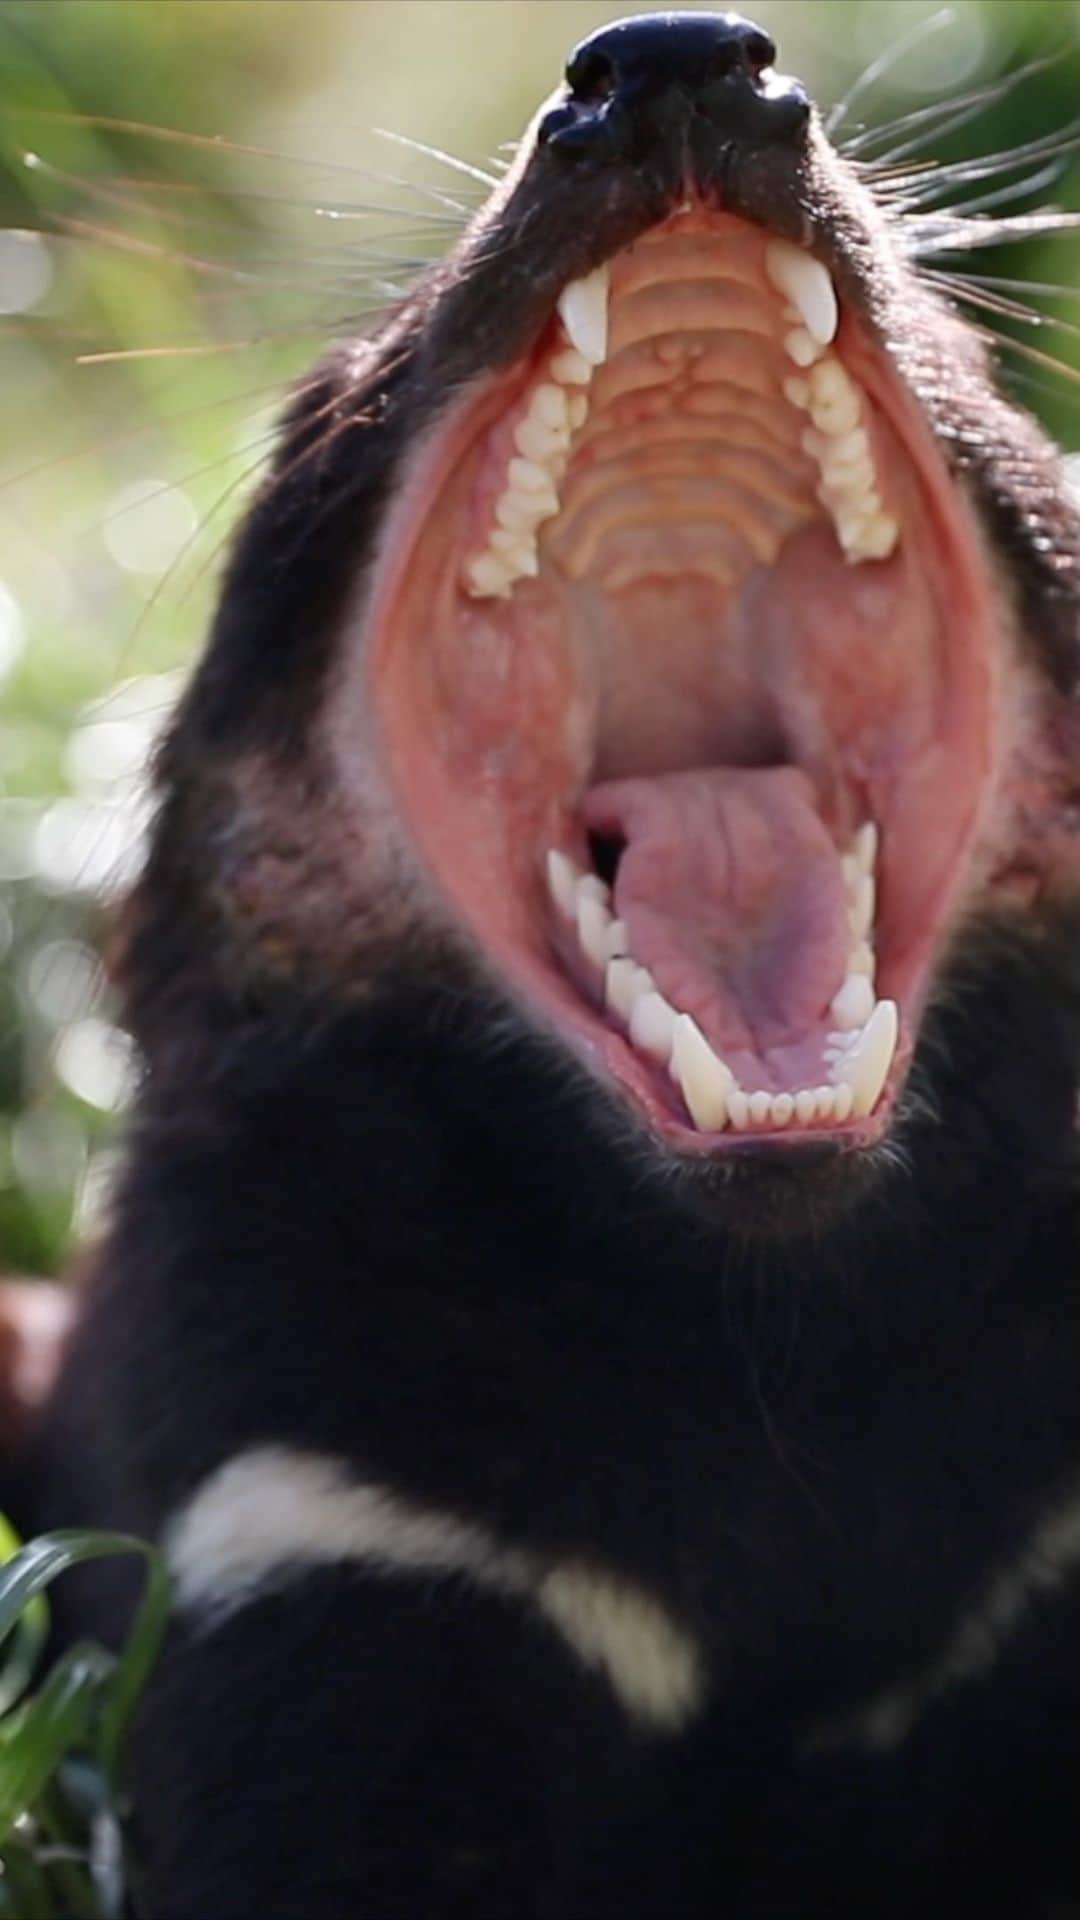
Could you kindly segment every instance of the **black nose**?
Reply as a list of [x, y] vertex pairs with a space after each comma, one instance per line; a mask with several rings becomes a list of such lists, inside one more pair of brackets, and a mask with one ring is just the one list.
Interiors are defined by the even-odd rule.
[[574, 48], [566, 68], [568, 99], [545, 115], [539, 139], [564, 150], [641, 161], [686, 144], [693, 131], [695, 149], [705, 131], [717, 145], [759, 146], [799, 139], [811, 112], [805, 90], [796, 82], [778, 79], [771, 71], [777, 48], [764, 30], [735, 13], [667, 12], [630, 17], [598, 30]]

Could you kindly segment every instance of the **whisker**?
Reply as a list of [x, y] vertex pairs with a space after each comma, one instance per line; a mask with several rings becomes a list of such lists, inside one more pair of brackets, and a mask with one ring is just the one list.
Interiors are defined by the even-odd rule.
[[924, 258], [935, 253], [987, 249], [1040, 237], [1047, 238], [1070, 235], [1080, 229], [1080, 214], [1051, 209], [997, 219], [976, 216], [966, 219], [960, 214], [910, 216], [905, 241], [913, 258]]
[[[1069, 337], [1080, 339], [1080, 326], [1062, 317], [1044, 313], [1014, 299], [970, 285], [962, 279], [936, 269], [930, 269], [924, 274], [927, 279], [947, 291], [956, 299], [983, 310], [997, 313], [1025, 325], [1056, 331]], [[1000, 336], [1008, 341], [1012, 336]]]
[[956, 16], [952, 7], [946, 7], [935, 14], [923, 19], [875, 58], [856, 79], [852, 85], [825, 117], [824, 130], [830, 137], [849, 116], [853, 108], [904, 56], [940, 31], [954, 24]]
[[1069, 382], [1080, 386], [1080, 368], [1061, 358], [1034, 346], [1031, 342], [996, 333], [992, 328], [972, 322], [975, 332], [988, 344], [996, 348], [1004, 347]]
[[[457, 230], [461, 224], [458, 219], [439, 210], [428, 208], [404, 208], [391, 202], [349, 200], [340, 202], [311, 199], [259, 190], [229, 186], [228, 200], [241, 204], [266, 204], [334, 220], [406, 219], [413, 224], [422, 223], [438, 230]], [[134, 187], [146, 194], [159, 197], [205, 197], [207, 189], [200, 183], [182, 180], [156, 179], [150, 176], [121, 176], [111, 176], [110, 184]]]
[[126, 133], [144, 139], [185, 146], [224, 155], [265, 160], [314, 172], [332, 173], [359, 179], [368, 179], [399, 186], [414, 194], [429, 198], [433, 190], [425, 184], [397, 176], [385, 175], [360, 164], [286, 152], [257, 144], [229, 140], [221, 135], [209, 135], [116, 116], [87, 114], [48, 108], [26, 108], [21, 110], [21, 117], [57, 124], [80, 126], [96, 130]]
[[1054, 134], [979, 158], [957, 162], [936, 168], [932, 175], [921, 174], [919, 182], [925, 191], [916, 190], [910, 197], [909, 204], [915, 205], [938, 196], [943, 189], [954, 184], [962, 185], [1008, 172], [1030, 160], [1055, 158], [1073, 153], [1080, 145], [1080, 118], [1071, 122]]
[[[55, 182], [74, 189], [88, 198], [100, 200], [153, 221], [155, 226], [185, 227], [188, 231], [235, 234], [235, 223], [204, 217], [193, 219], [188, 215], [159, 207], [146, 207], [138, 196], [143, 191], [144, 183], [95, 180], [66, 171], [39, 155], [23, 152], [24, 164]], [[400, 264], [402, 256], [388, 244], [397, 239], [430, 238], [422, 227], [418, 232], [408, 226], [382, 231], [378, 237], [379, 246], [352, 246], [335, 253], [299, 252], [291, 242], [283, 240], [280, 244], [288, 246], [288, 258], [295, 266], [344, 267], [358, 261], [369, 261], [375, 264]], [[253, 257], [271, 264], [279, 263], [279, 254], [270, 252]], [[173, 183], [192, 193], [203, 193], [188, 183]]]
[[[194, 407], [186, 406], [174, 412], [159, 413], [152, 419], [116, 438], [111, 445], [117, 450], [135, 445], [149, 434], [156, 434], [162, 425], [185, 423], [228, 408], [242, 406], [249, 401], [264, 401], [269, 397], [280, 400], [282, 392], [281, 380], [276, 379], [236, 393], [230, 393]], [[26, 484], [44, 473], [57, 470], [99, 453], [99, 444], [96, 438], [74, 449], [20, 470], [0, 482], [0, 491]], [[293, 386], [292, 393], [298, 398], [318, 385], [321, 376], [317, 374]], [[172, 383], [166, 391], [175, 391], [178, 383]]]
[[443, 150], [382, 127], [375, 127], [371, 130], [378, 136], [440, 163], [473, 179], [489, 190], [498, 184], [497, 177], [466, 161]]
[[983, 107], [999, 103], [1027, 80], [1057, 64], [1073, 50], [1063, 45], [1052, 52], [1033, 59], [1020, 68], [958, 96], [915, 109], [879, 126], [866, 129], [839, 144], [847, 157], [854, 157], [870, 146], [916, 127], [926, 127], [927, 131], [921, 137], [878, 156], [871, 164], [890, 164], [919, 148], [927, 139], [947, 137], [976, 117]]
[[958, 203], [955, 211], [965, 217], [1039, 193], [1045, 189], [1059, 184], [1068, 167], [1067, 159], [1056, 159], [1032, 174], [1006, 186], [994, 188], [989, 192]]
[[1080, 288], [1074, 283], [1060, 283], [1006, 276], [986, 275], [967, 269], [962, 270], [956, 269], [954, 275], [958, 279], [1005, 292], [1016, 291], [1025, 291], [1050, 297], [1075, 300], [1080, 298]]
[[[225, 280], [250, 289], [275, 289], [308, 294], [313, 292], [347, 294], [356, 285], [356, 277], [326, 276], [313, 280], [310, 276], [299, 281], [276, 274], [211, 259], [75, 215], [56, 215], [56, 228], [61, 232], [76, 235], [117, 251], [185, 267], [200, 277]], [[394, 266], [399, 263], [391, 256]]]

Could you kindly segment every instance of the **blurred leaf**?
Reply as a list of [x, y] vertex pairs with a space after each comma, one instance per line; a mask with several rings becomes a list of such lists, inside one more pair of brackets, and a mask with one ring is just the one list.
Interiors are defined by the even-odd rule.
[[115, 1665], [113, 1658], [99, 1647], [84, 1644], [71, 1647], [57, 1660], [27, 1707], [21, 1711], [15, 1732], [5, 1735], [0, 1753], [0, 1845], [6, 1840], [15, 1821], [35, 1803], [70, 1749], [84, 1745], [89, 1738]]
[[[39, 1595], [28, 1602], [21, 1611], [12, 1637], [13, 1641], [0, 1672], [0, 1719], [10, 1711], [28, 1687], [37, 1668], [49, 1630], [49, 1611], [44, 1595]], [[0, 1573], [20, 1549], [20, 1539], [4, 1514], [0, 1514]]]
[[114, 1791], [118, 1790], [122, 1745], [132, 1710], [154, 1662], [167, 1625], [170, 1589], [167, 1570], [161, 1552], [133, 1536], [71, 1529], [45, 1534], [21, 1549], [0, 1570], [0, 1643], [16, 1629], [24, 1608], [66, 1570], [98, 1558], [133, 1553], [147, 1560], [147, 1585], [121, 1659], [109, 1665], [113, 1680], [103, 1711], [101, 1734], [101, 1758]]

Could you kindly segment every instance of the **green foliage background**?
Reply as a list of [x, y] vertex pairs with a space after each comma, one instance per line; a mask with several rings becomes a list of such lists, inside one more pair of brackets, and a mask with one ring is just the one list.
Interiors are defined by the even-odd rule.
[[[327, 333], [360, 324], [417, 262], [443, 249], [482, 190], [471, 176], [380, 137], [382, 127], [482, 166], [520, 131], [577, 37], [632, 6], [552, 0], [0, 0], [0, 1267], [50, 1272], [97, 1216], [135, 1066], [113, 1025], [97, 959], [110, 905], [135, 854], [147, 800], [139, 769], [205, 629], [224, 537], [251, 488], [282, 386], [301, 372]], [[1080, 10], [1073, 0], [959, 0], [954, 19], [892, 68], [854, 110], [846, 131], [949, 98], [1052, 48], [1077, 48]], [[765, 0], [751, 10], [779, 39], [782, 66], [803, 76], [823, 104], [838, 98], [874, 57], [935, 10], [923, 0]], [[1068, 56], [965, 126], [928, 142], [921, 159], [1000, 151], [1071, 126], [1079, 99], [1077, 58]], [[1021, 360], [1019, 395], [1042, 412], [1068, 450], [1080, 445], [1080, 414], [1068, 380]], [[980, 263], [984, 271], [1073, 286], [1080, 240], [1011, 248]], [[1038, 333], [1039, 350], [1076, 362], [1080, 302], [1066, 294], [1038, 298], [1066, 327]], [[1076, 172], [1036, 196], [1076, 206]]]

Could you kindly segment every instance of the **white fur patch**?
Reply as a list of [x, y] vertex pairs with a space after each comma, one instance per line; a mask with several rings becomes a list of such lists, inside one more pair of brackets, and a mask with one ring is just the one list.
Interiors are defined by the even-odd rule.
[[975, 1679], [991, 1668], [1007, 1641], [1020, 1629], [1038, 1596], [1056, 1593], [1080, 1564], [1080, 1490], [1074, 1489], [1060, 1506], [1046, 1515], [1020, 1554], [990, 1577], [976, 1603], [949, 1636], [938, 1658], [906, 1683], [882, 1693], [844, 1722], [817, 1735], [812, 1745], [862, 1744], [876, 1751], [890, 1751], [907, 1738], [916, 1722], [942, 1693]]
[[635, 1584], [582, 1561], [546, 1563], [537, 1555], [500, 1544], [486, 1529], [443, 1512], [414, 1505], [384, 1488], [354, 1479], [341, 1460], [269, 1446], [238, 1455], [213, 1473], [172, 1521], [165, 1537], [178, 1608], [203, 1616], [211, 1625], [257, 1596], [280, 1587], [319, 1566], [356, 1564], [377, 1575], [463, 1577], [485, 1590], [526, 1601], [588, 1667], [604, 1674], [627, 1713], [658, 1731], [677, 1731], [702, 1707], [705, 1693], [704, 1667], [698, 1647], [659, 1602]]
[[694, 1716], [704, 1696], [704, 1674], [698, 1647], [661, 1606], [645, 1592], [583, 1563], [565, 1562], [542, 1576], [537, 1594], [542, 1612], [562, 1633], [585, 1663], [605, 1672], [612, 1687], [631, 1713], [655, 1726], [676, 1730]]

